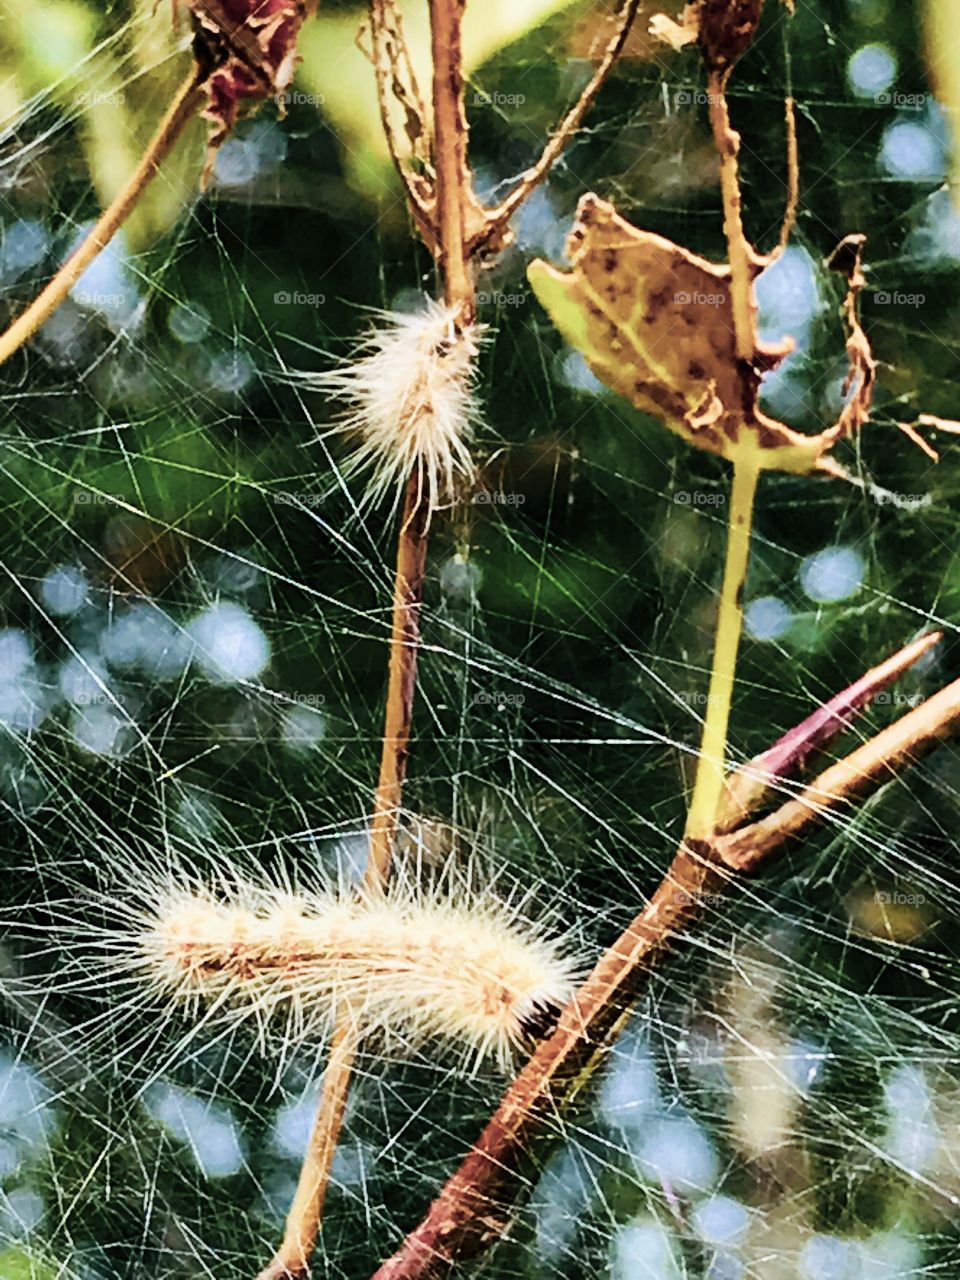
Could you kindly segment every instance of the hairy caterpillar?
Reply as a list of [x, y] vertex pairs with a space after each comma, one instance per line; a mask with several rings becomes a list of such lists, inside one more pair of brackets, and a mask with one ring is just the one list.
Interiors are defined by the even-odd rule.
[[551, 1022], [570, 993], [570, 970], [552, 943], [532, 934], [506, 906], [475, 902], [460, 906], [451, 899], [396, 894], [387, 899], [288, 894], [256, 907], [196, 894], [173, 899], [140, 940], [144, 966], [157, 985], [179, 997], [214, 1002], [299, 1006], [299, 1020], [309, 1024], [343, 1004], [361, 1026], [401, 1030], [416, 1038], [444, 1036], [471, 1047], [480, 1058], [493, 1052], [502, 1062], [516, 1046]]
[[[232, 870], [204, 886], [192, 874], [174, 871], [97, 896], [104, 914], [99, 926], [76, 898], [60, 919], [60, 931], [69, 935], [76, 981], [59, 972], [57, 991], [84, 990], [107, 1004], [100, 1021], [106, 1030], [124, 1009], [133, 1014], [146, 1003], [158, 1006], [167, 1021], [178, 1008], [207, 1027], [231, 1029], [249, 1019], [265, 1040], [277, 1021], [283, 1055], [304, 1039], [324, 1036], [342, 1011], [362, 1035], [385, 1034], [394, 1046], [440, 1037], [473, 1065], [490, 1056], [505, 1068], [515, 1049], [548, 1030], [571, 993], [578, 970], [567, 945], [526, 916], [523, 903], [474, 887], [470, 873], [434, 874], [423, 886], [402, 870], [385, 896], [358, 894], [347, 884], [302, 888], [284, 884], [256, 884]], [[90, 965], [100, 957], [101, 977]]]
[[341, 424], [334, 430], [354, 436], [359, 443], [346, 468], [351, 471], [372, 470], [370, 500], [377, 501], [412, 473], [418, 475], [422, 498], [433, 511], [450, 499], [457, 479], [470, 480], [474, 473], [469, 441], [481, 414], [474, 392], [476, 361], [484, 329], [475, 323], [461, 324], [456, 309], [428, 299], [418, 312], [386, 312], [360, 341], [357, 355], [333, 371], [305, 374], [297, 378], [312, 389], [336, 396], [342, 404]]

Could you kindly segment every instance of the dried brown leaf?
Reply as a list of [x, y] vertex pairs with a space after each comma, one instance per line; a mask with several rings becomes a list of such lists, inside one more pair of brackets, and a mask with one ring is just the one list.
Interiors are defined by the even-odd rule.
[[207, 102], [203, 115], [210, 123], [207, 157], [202, 184], [208, 181], [217, 150], [233, 129], [244, 102], [257, 102], [276, 96], [282, 110], [282, 95], [291, 82], [297, 61], [296, 42], [302, 23], [315, 12], [317, 0], [185, 0], [194, 26], [194, 53], [202, 73]]
[[[750, 361], [737, 358], [730, 267], [709, 261], [659, 235], [633, 227], [608, 203], [591, 194], [582, 198], [567, 250], [573, 270], [563, 271], [537, 260], [528, 271], [534, 290], [560, 331], [584, 356], [598, 378], [698, 448], [736, 461], [755, 449], [759, 467], [803, 473], [818, 470], [834, 473], [839, 469], [825, 454], [836, 440], [856, 429], [867, 415], [872, 385], [873, 361], [856, 316], [856, 295], [862, 281], [858, 253], [850, 263], [851, 283], [845, 309], [850, 323], [851, 393], [839, 422], [816, 436], [806, 436], [764, 414], [757, 403], [762, 376], [788, 353], [790, 344], [775, 348], [758, 343]], [[754, 256], [748, 269], [756, 276], [765, 261]]]

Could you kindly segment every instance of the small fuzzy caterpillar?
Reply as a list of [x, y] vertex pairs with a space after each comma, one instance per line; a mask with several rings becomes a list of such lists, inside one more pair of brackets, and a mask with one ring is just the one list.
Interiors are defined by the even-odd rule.
[[347, 470], [371, 471], [370, 497], [373, 502], [398, 487], [411, 472], [418, 476], [422, 498], [432, 512], [451, 499], [458, 480], [469, 481], [475, 473], [470, 451], [471, 436], [481, 417], [474, 389], [477, 358], [485, 327], [474, 323], [460, 324], [458, 309], [428, 299], [414, 313], [386, 312], [359, 342], [355, 357], [332, 371], [299, 375], [296, 380], [336, 398], [341, 407], [340, 424], [333, 430], [351, 435], [358, 441]]
[[339, 892], [303, 893], [264, 891], [242, 886], [220, 897], [207, 891], [171, 892], [142, 923], [128, 961], [160, 996], [250, 1014], [264, 1024], [273, 1013], [286, 1013], [288, 1034], [302, 1035], [327, 1024], [344, 1008], [362, 1031], [379, 1030], [417, 1042], [439, 1036], [461, 1046], [465, 1056], [476, 1061], [491, 1055], [504, 1065], [515, 1048], [548, 1029], [573, 990], [574, 967], [557, 942], [543, 936], [509, 904], [472, 893], [413, 891], [404, 883], [387, 897], [356, 897]]

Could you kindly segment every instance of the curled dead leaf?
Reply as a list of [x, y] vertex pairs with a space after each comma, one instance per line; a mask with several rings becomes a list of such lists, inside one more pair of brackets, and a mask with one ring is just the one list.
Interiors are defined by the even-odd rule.
[[[791, 350], [792, 342], [774, 348], [758, 342], [751, 361], [737, 358], [729, 266], [711, 262], [661, 236], [632, 226], [606, 201], [590, 194], [582, 198], [566, 249], [573, 268], [564, 272], [538, 259], [527, 271], [534, 291], [567, 341], [583, 354], [596, 377], [696, 447], [737, 462], [752, 452], [760, 469], [839, 474], [839, 465], [826, 454], [839, 439], [856, 431], [868, 417], [875, 365], [857, 315], [857, 295], [863, 281], [860, 259], [861, 237], [849, 237], [831, 262], [848, 274], [849, 287], [844, 309], [848, 324], [850, 369], [844, 408], [838, 421], [813, 437], [799, 432], [763, 413], [758, 403], [761, 380]], [[754, 278], [768, 260], [755, 255], [749, 267]]]
[[207, 156], [201, 185], [207, 185], [217, 150], [234, 127], [242, 104], [277, 97], [282, 110], [282, 95], [291, 82], [297, 61], [296, 40], [304, 21], [315, 12], [318, 0], [185, 0], [194, 26], [194, 50], [208, 102], [202, 116], [210, 122]]
[[650, 35], [678, 51], [694, 42], [699, 44], [706, 65], [711, 72], [726, 73], [753, 41], [761, 16], [763, 0], [695, 0], [685, 6], [678, 21], [663, 13], [654, 15], [649, 22]]
[[699, 44], [708, 70], [725, 73], [753, 42], [759, 24], [764, 0], [701, 0], [698, 9]]

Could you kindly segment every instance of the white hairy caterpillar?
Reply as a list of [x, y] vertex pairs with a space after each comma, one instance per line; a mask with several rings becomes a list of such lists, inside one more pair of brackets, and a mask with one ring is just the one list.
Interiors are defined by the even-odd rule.
[[418, 476], [421, 496], [432, 512], [450, 500], [457, 480], [470, 480], [475, 473], [470, 451], [471, 437], [481, 415], [474, 391], [475, 368], [484, 326], [460, 323], [457, 310], [428, 298], [418, 312], [386, 312], [360, 341], [356, 355], [331, 372], [302, 374], [302, 381], [313, 390], [324, 391], [341, 401], [340, 425], [334, 430], [353, 436], [359, 443], [347, 466], [348, 471], [370, 470], [370, 501], [377, 501], [411, 474]]
[[[206, 887], [189, 874], [169, 873], [161, 879], [99, 899], [106, 911], [101, 926], [92, 924], [88, 910], [74, 912], [70, 947], [80, 978], [73, 984], [63, 973], [57, 990], [82, 989], [107, 1001], [102, 1024], [116, 1029], [116, 1014], [155, 1003], [168, 1019], [179, 1009], [206, 1027], [232, 1029], [252, 1020], [265, 1044], [278, 1040], [284, 1057], [303, 1040], [322, 1040], [341, 1013], [352, 1019], [360, 1035], [385, 1034], [393, 1045], [416, 1045], [439, 1037], [471, 1065], [491, 1057], [506, 1068], [515, 1050], [548, 1030], [573, 990], [577, 969], [566, 945], [524, 914], [524, 905], [473, 887], [471, 875], [444, 873], [421, 885], [402, 872], [386, 895], [369, 895], [326, 883], [317, 888], [255, 884], [232, 871]], [[91, 960], [98, 951], [105, 972], [91, 980]]]
[[504, 906], [395, 895], [387, 899], [287, 894], [257, 908], [198, 894], [174, 899], [140, 940], [145, 970], [159, 987], [188, 1000], [299, 1008], [298, 1020], [308, 1026], [343, 1005], [360, 1026], [400, 1031], [417, 1040], [441, 1035], [470, 1048], [478, 1058], [493, 1054], [500, 1060], [557, 1014], [571, 991], [571, 972], [553, 944], [532, 933]]

